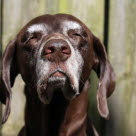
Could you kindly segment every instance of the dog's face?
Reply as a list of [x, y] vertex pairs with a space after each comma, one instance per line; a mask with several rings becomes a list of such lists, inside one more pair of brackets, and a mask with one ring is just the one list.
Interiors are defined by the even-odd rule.
[[60, 88], [67, 99], [71, 99], [78, 95], [81, 87], [88, 77], [93, 64], [94, 57], [90, 34], [86, 26], [73, 16], [67, 15], [45, 15], [32, 20], [29, 24], [24, 27], [18, 35], [17, 46], [17, 56], [18, 56], [17, 60], [19, 71], [27, 85], [32, 88], [37, 86], [37, 90], [40, 100], [44, 103], [50, 103], [53, 93], [56, 89]]
[[[38, 95], [41, 101], [46, 104], [50, 102], [54, 93], [58, 89], [62, 91], [66, 99], [70, 100], [74, 98], [80, 94], [85, 83], [89, 77], [91, 70], [95, 70], [100, 80], [99, 85], [97, 97], [98, 105], [98, 109], [100, 113], [103, 117], [108, 117], [108, 111], [106, 97], [110, 95], [113, 92], [115, 84], [114, 79], [114, 73], [112, 68], [108, 60], [104, 47], [98, 38], [94, 36], [91, 32], [81, 21], [74, 17], [70, 15], [62, 14], [58, 14], [54, 15], [44, 15], [36, 18], [31, 21], [19, 32], [17, 36], [8, 46], [5, 52], [3, 59], [3, 69], [8, 72], [3, 72], [3, 84], [2, 86], [3, 90], [1, 93], [1, 101], [6, 103], [9, 110], [10, 97], [11, 93], [11, 86], [13, 85], [16, 75], [20, 73], [27, 86], [33, 90], [37, 90]], [[3, 119], [6, 120], [7, 116]], [[7, 115], [9, 112], [7, 109]]]

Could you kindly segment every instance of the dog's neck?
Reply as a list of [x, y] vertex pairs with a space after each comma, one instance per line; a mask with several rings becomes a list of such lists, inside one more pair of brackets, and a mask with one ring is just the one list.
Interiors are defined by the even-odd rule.
[[[37, 136], [41, 131], [41, 136], [49, 135], [54, 136], [58, 133], [59, 136], [66, 136], [66, 133], [73, 133], [73, 131], [78, 131], [76, 130], [76, 129], [82, 130], [82, 129], [87, 130], [83, 128], [86, 127], [87, 112], [88, 102], [87, 96], [87, 92], [83, 92], [75, 99], [71, 101], [66, 100], [61, 92], [62, 91], [55, 91], [54, 94], [53, 98], [50, 104], [46, 105], [42, 104], [38, 97], [34, 91], [36, 92], [36, 90], [31, 90], [26, 87], [25, 89], [26, 95], [26, 105], [25, 120], [27, 128], [26, 128], [27, 133], [31, 134], [32, 131], [35, 131], [35, 136]], [[29, 95], [34, 95], [35, 93], [35, 96], [31, 96]], [[33, 93], [29, 92], [32, 91], [33, 91]], [[44, 128], [41, 127], [44, 126]], [[73, 127], [76, 126], [75, 128]]]
[[[65, 117], [65, 113], [67, 108], [69, 104], [69, 101], [65, 99], [61, 91], [59, 90], [55, 90], [53, 98], [50, 104], [48, 106], [47, 104], [45, 110], [49, 111], [48, 112], [48, 119], [47, 123], [49, 128], [47, 129], [51, 132], [49, 132], [51, 136], [55, 136], [58, 132], [62, 123], [64, 123], [61, 121], [63, 121]], [[46, 116], [46, 114], [42, 115], [45, 116]]]

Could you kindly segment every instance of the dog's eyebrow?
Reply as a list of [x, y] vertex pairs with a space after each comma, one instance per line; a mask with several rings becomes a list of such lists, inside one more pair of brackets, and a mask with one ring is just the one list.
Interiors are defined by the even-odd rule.
[[30, 25], [32, 26], [28, 27], [27, 31], [31, 33], [36, 32], [46, 32], [47, 31], [46, 28], [47, 30], [47, 25], [45, 24], [33, 24], [35, 25]]
[[64, 30], [73, 29], [81, 29], [80, 23], [79, 25], [77, 22], [71, 21], [64, 21], [62, 24], [62, 26]]

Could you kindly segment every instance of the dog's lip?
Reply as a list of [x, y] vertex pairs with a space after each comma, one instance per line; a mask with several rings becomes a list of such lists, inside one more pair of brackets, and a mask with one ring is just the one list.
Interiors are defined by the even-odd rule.
[[65, 72], [64, 72], [61, 70], [54, 70], [56, 71], [52, 71], [48, 76], [43, 79], [40, 85], [40, 89], [41, 87], [43, 91], [42, 91], [40, 92], [44, 92], [44, 90], [48, 89], [47, 88], [49, 78], [54, 77], [58, 78], [57, 77], [62, 78], [66, 77], [64, 78], [68, 78], [68, 77]]
[[59, 77], [61, 78], [67, 75], [63, 72], [59, 71], [56, 71], [52, 73], [49, 77], [49, 78], [52, 77]]
[[45, 76], [47, 77], [43, 79], [39, 87], [41, 91], [40, 90], [41, 94], [41, 95], [45, 94], [45, 90], [47, 90], [48, 84], [48, 82], [49, 78], [53, 78], [51, 77], [56, 78], [64, 78], [68, 81], [66, 82], [69, 82], [72, 89], [74, 90], [76, 89], [72, 86], [74, 86], [73, 83], [72, 77], [71, 76], [73, 75], [70, 75], [66, 72], [61, 69], [57, 69], [53, 71], [49, 74], [47, 75], [49, 76]]
[[66, 78], [67, 80], [68, 81], [69, 81], [71, 86], [73, 89], [74, 90], [75, 90], [73, 86], [75, 86], [73, 84], [72, 75], [69, 74], [61, 69], [57, 68], [59, 69], [55, 69], [57, 70], [51, 72], [51, 73], [48, 77], [47, 81], [48, 83], [48, 79], [51, 77], [55, 77], [59, 78], [57, 77], [62, 78]]

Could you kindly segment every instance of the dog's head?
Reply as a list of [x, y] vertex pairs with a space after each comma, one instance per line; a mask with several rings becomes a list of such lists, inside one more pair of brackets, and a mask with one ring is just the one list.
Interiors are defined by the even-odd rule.
[[74, 17], [70, 15], [62, 14], [57, 14], [55, 15], [44, 15], [36, 18], [29, 22], [18, 34], [14, 40], [10, 42], [3, 56], [2, 86], [1, 97], [1, 101], [7, 105], [6, 112], [3, 121], [5, 122], [7, 118], [10, 111], [11, 88], [18, 73], [20, 73], [24, 81], [28, 87], [32, 90], [36, 90], [40, 100], [45, 104], [50, 103], [54, 91], [61, 89], [66, 99], [70, 100], [74, 98], [79, 95], [86, 81], [89, 77], [91, 70], [95, 70], [99, 78], [99, 84], [97, 97], [98, 105], [98, 109], [101, 115], [106, 118], [108, 117], [108, 113], [107, 102], [106, 98], [111, 95], [114, 89], [115, 84], [114, 79], [114, 73], [112, 68], [109, 62], [103, 45], [98, 38], [94, 36], [91, 32], [81, 21]]

